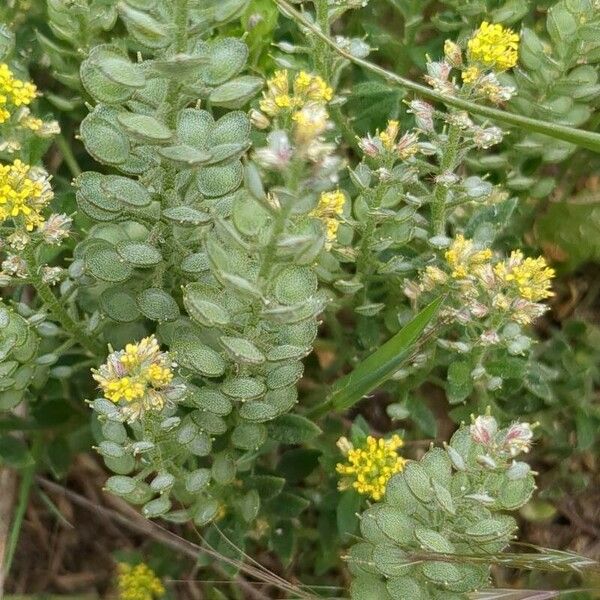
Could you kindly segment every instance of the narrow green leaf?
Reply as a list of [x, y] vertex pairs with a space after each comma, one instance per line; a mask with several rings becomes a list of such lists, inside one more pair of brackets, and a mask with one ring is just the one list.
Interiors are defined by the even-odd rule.
[[398, 370], [409, 352], [413, 349], [415, 344], [419, 337], [435, 315], [443, 302], [443, 298], [438, 298], [428, 305], [394, 336], [355, 367], [353, 371], [338, 380], [333, 386], [330, 394], [324, 403], [318, 406], [312, 411], [313, 415], [319, 415], [331, 408], [342, 411], [354, 405], [367, 394], [382, 384]]

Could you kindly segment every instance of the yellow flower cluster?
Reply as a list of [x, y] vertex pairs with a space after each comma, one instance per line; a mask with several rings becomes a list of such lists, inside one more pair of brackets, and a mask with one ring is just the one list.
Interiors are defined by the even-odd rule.
[[299, 109], [310, 103], [327, 103], [333, 98], [333, 91], [320, 76], [311, 74], [301, 71], [295, 78], [293, 82], [293, 95], [290, 91], [288, 70], [280, 70], [275, 72], [273, 77], [267, 81], [267, 92], [263, 93], [263, 98], [260, 102], [260, 109], [269, 116], [276, 116], [282, 111], [288, 109]]
[[[519, 35], [512, 30], [499, 24], [491, 24], [484, 21], [467, 43], [469, 61], [497, 71], [505, 71], [517, 65], [518, 55]], [[468, 68], [465, 73], [471, 73]], [[464, 74], [463, 79], [467, 81]]]
[[363, 138], [359, 138], [358, 145], [365, 154], [371, 157], [376, 157], [386, 153], [394, 152], [400, 159], [405, 160], [415, 155], [418, 151], [418, 137], [416, 133], [412, 132], [407, 132], [397, 141], [400, 130], [400, 126], [398, 120], [389, 120], [384, 131], [377, 130], [375, 136], [368, 135]]
[[519, 296], [524, 299], [533, 302], [537, 302], [548, 298], [554, 295], [551, 289], [551, 282], [555, 275], [555, 270], [549, 267], [543, 257], [531, 258], [524, 258], [523, 254], [520, 250], [516, 250], [511, 253], [510, 257], [507, 261], [496, 264], [494, 268], [494, 273], [501, 281], [514, 284], [517, 288]]
[[463, 235], [457, 235], [452, 244], [445, 254], [446, 261], [452, 270], [452, 277], [458, 279], [462, 279], [474, 274], [477, 269], [491, 259], [492, 253], [490, 249], [477, 250], [474, 245], [473, 241], [465, 239]]
[[16, 159], [12, 164], [0, 165], [0, 222], [10, 218], [22, 218], [27, 231], [31, 231], [41, 225], [44, 220], [41, 214], [42, 209], [46, 206], [53, 196], [46, 173], [39, 169], [35, 169]]
[[142, 339], [139, 343], [127, 344], [124, 350], [113, 352], [108, 356], [107, 361], [96, 370], [92, 369], [93, 377], [98, 383], [103, 392], [105, 397], [115, 403], [123, 401], [127, 404], [123, 410], [126, 417], [133, 420], [140, 417], [145, 410], [160, 411], [164, 406], [166, 401], [164, 393], [171, 383], [173, 378], [173, 373], [168, 353], [161, 352], [156, 337], [153, 335]]
[[143, 563], [134, 566], [126, 563], [119, 563], [117, 569], [118, 575], [117, 579], [118, 595], [119, 600], [152, 600], [163, 597], [165, 593], [165, 589], [160, 580], [149, 566]]
[[556, 272], [546, 264], [544, 257], [526, 258], [520, 250], [513, 251], [508, 259], [493, 261], [491, 249], [477, 249], [472, 240], [465, 239], [463, 235], [457, 235], [450, 247], [444, 254], [447, 270], [431, 265], [425, 269], [419, 285], [408, 285], [404, 290], [415, 297], [423, 291], [429, 291], [448, 284], [449, 279], [454, 279], [460, 288], [466, 309], [478, 318], [488, 315], [490, 310], [510, 313], [510, 318], [521, 324], [528, 324], [545, 312], [546, 307], [539, 302], [553, 296], [551, 284]]
[[291, 116], [294, 127], [294, 137], [297, 144], [306, 147], [317, 140], [329, 125], [328, 114], [325, 105], [333, 98], [333, 91], [320, 76], [301, 71], [294, 79], [290, 90], [289, 75], [287, 70], [278, 70], [267, 82], [267, 91], [263, 93], [263, 98], [260, 102], [260, 109], [267, 115], [275, 117], [281, 114], [287, 117]]
[[363, 446], [356, 448], [345, 438], [341, 438], [338, 442], [338, 446], [342, 449], [346, 457], [346, 462], [337, 464], [336, 471], [344, 477], [339, 484], [340, 489], [352, 487], [361, 494], [369, 496], [377, 502], [383, 498], [388, 481], [394, 474], [403, 470], [406, 463], [405, 459], [397, 454], [397, 450], [403, 446], [403, 440], [397, 435], [393, 435], [389, 440], [369, 436]]
[[326, 248], [330, 249], [336, 237], [344, 207], [346, 199], [344, 195], [341, 191], [323, 192], [320, 197], [318, 204], [308, 215], [319, 219], [325, 224], [326, 232]]
[[37, 89], [35, 85], [15, 78], [8, 65], [4, 63], [0, 63], [0, 124], [8, 120], [11, 115], [11, 108], [29, 105], [35, 98], [37, 94]]

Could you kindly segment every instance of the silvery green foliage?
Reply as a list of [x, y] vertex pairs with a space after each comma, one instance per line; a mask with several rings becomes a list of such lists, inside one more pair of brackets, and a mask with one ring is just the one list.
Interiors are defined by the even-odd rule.
[[[510, 102], [510, 110], [526, 116], [539, 115], [541, 110], [553, 122], [576, 127], [584, 127], [594, 112], [594, 105], [600, 94], [599, 74], [600, 52], [600, 21], [597, 8], [591, 0], [562, 0], [549, 7], [546, 19], [546, 32], [536, 32], [531, 28], [523, 26], [519, 51], [520, 68], [502, 76], [502, 81], [515, 87], [517, 92]], [[532, 166], [542, 166], [549, 163], [561, 163], [570, 158], [577, 149], [574, 145], [556, 140], [551, 143], [545, 135], [513, 131], [501, 152], [475, 160], [472, 165], [485, 170], [498, 170], [506, 180], [506, 185], [510, 190], [527, 194], [540, 199], [551, 193], [557, 183], [555, 178], [543, 173], [540, 168], [533, 170]]]
[[[185, 393], [171, 398], [173, 405], [126, 428], [118, 408], [101, 397], [92, 403], [100, 422], [99, 450], [116, 475], [106, 483], [109, 490], [142, 507], [144, 515], [207, 524], [222, 512], [249, 523], [258, 515], [261, 502], [281, 492], [283, 479], [255, 476], [253, 468], [263, 445], [276, 442], [297, 443], [314, 436], [320, 430], [305, 418], [287, 414], [297, 402], [296, 384], [303, 372], [302, 358], [310, 352], [317, 332], [317, 315], [323, 308], [313, 264], [323, 245], [323, 232], [306, 217], [317, 198], [309, 183], [267, 197], [257, 168], [250, 162], [244, 169], [241, 159], [249, 147], [250, 122], [242, 110], [219, 110], [219, 117], [198, 106], [205, 99], [213, 108], [238, 109], [260, 89], [262, 80], [243, 74], [248, 51], [242, 40], [230, 38], [211, 39], [203, 35], [208, 23], [202, 8], [184, 10], [185, 3], [160, 2], [150, 11], [131, 1], [119, 3], [120, 16], [146, 58], [135, 61], [118, 45], [96, 45], [81, 66], [81, 82], [96, 103], [81, 125], [81, 138], [92, 157], [121, 174], [83, 173], [76, 181], [78, 209], [96, 223], [75, 250], [82, 299], [104, 315], [104, 334], [119, 347], [154, 328], [178, 365], [179, 379], [186, 382]], [[190, 38], [181, 40], [181, 24]], [[173, 502], [185, 508], [171, 512]]]
[[28, 388], [32, 382], [44, 369], [35, 363], [39, 344], [39, 337], [31, 323], [6, 305], [0, 302], [0, 411], [10, 410], [21, 402]]
[[[408, 598], [450, 600], [468, 597], [465, 593], [488, 587], [491, 561], [481, 557], [501, 553], [517, 531], [516, 519], [505, 513], [516, 510], [528, 501], [535, 488], [533, 476], [526, 463], [511, 461], [510, 453], [503, 456], [496, 453], [494, 443], [487, 447], [474, 441], [468, 427], [463, 426], [455, 433], [446, 449], [432, 448], [417, 462], [409, 462], [405, 470], [390, 479], [384, 500], [374, 504], [361, 514], [361, 532], [363, 539], [351, 548], [347, 560], [354, 579], [352, 585], [352, 598], [356, 600], [401, 600]], [[495, 443], [501, 445], [509, 430], [502, 430], [492, 436]]]

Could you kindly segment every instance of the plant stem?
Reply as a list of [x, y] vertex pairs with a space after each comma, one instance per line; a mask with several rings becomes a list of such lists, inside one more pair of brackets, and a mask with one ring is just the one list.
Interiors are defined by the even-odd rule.
[[68, 168], [71, 174], [74, 178], [78, 177], [82, 172], [82, 171], [76, 159], [69, 143], [62, 133], [54, 140], [61, 153], [64, 161]]
[[354, 56], [349, 52], [341, 48], [318, 27], [299, 12], [286, 0], [275, 0], [282, 12], [306, 28], [339, 54], [354, 63], [382, 77], [390, 82], [415, 92], [423, 97], [488, 118], [495, 121], [511, 125], [542, 134], [587, 148], [595, 152], [600, 152], [600, 133], [578, 129], [520, 115], [506, 111], [485, 106], [454, 96], [443, 94], [425, 86], [391, 72], [368, 61]]
[[369, 263], [370, 261], [370, 244], [376, 228], [376, 220], [373, 213], [379, 209], [385, 192], [386, 186], [382, 183], [374, 190], [373, 200], [369, 207], [366, 224], [362, 236], [361, 242], [358, 251], [356, 263], [356, 272], [362, 274], [364, 286], [361, 293], [362, 302], [366, 302], [368, 295], [367, 290], [370, 273]]
[[[321, 74], [326, 81], [329, 81], [330, 77], [330, 70], [329, 51], [327, 45], [323, 39], [319, 38], [316, 43], [316, 62]], [[320, 30], [327, 39], [330, 33], [328, 7], [328, 0], [314, 0], [314, 2], [316, 13], [316, 21]]]
[[27, 263], [30, 281], [44, 305], [51, 313], [56, 320], [62, 325], [63, 329], [67, 332], [85, 349], [91, 354], [95, 356], [101, 355], [103, 351], [103, 345], [84, 331], [82, 325], [76, 322], [69, 314], [61, 302], [55, 295], [48, 284], [44, 282], [40, 274], [35, 255], [35, 250], [30, 243], [23, 251], [23, 257]]
[[19, 538], [22, 524], [27, 507], [30, 493], [35, 474], [37, 463], [42, 447], [42, 440], [41, 435], [37, 434], [33, 436], [33, 442], [31, 450], [32, 460], [22, 471], [17, 502], [17, 507], [13, 519], [9, 536], [4, 564], [4, 569], [7, 576], [9, 574]]
[[[435, 236], [443, 236], [446, 232], [446, 204], [448, 192], [447, 187], [441, 183], [436, 183], [434, 190], [434, 194], [431, 209], [433, 232]], [[440, 175], [443, 175], [454, 170], [459, 147], [460, 135], [460, 130], [458, 126], [453, 124], [449, 126], [447, 141], [444, 148], [442, 158], [440, 164]]]

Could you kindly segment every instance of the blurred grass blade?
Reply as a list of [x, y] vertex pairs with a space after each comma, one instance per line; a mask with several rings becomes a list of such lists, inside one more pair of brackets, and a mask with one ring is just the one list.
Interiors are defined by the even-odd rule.
[[380, 76], [389, 82], [417, 93], [421, 97], [440, 102], [453, 107], [499, 122], [519, 127], [525, 130], [546, 135], [600, 153], [600, 134], [592, 131], [588, 131], [529, 117], [479, 104], [453, 96], [438, 92], [433, 89], [396, 74], [364, 59], [354, 56], [349, 52], [339, 46], [304, 15], [298, 11], [286, 0], [275, 0], [282, 13], [294, 20], [320, 39], [336, 52], [342, 56], [367, 70]]
[[389, 340], [355, 367], [353, 371], [336, 381], [330, 394], [323, 404], [318, 406], [310, 413], [317, 416], [332, 408], [336, 410], [342, 411], [352, 406], [365, 396], [390, 378], [399, 368], [409, 352], [414, 349], [415, 344], [427, 326], [437, 313], [443, 301], [441, 297], [432, 302], [419, 313], [414, 318]]

